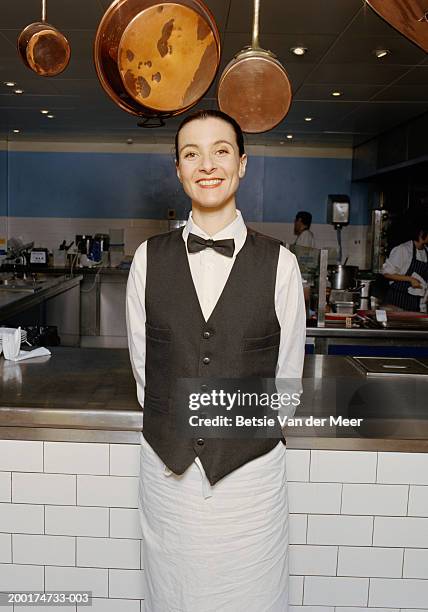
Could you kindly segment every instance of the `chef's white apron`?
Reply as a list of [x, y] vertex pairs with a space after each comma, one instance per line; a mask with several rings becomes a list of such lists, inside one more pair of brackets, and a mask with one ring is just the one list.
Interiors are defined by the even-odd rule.
[[247, 463], [211, 486], [198, 458], [180, 477], [170, 471], [141, 435], [139, 506], [143, 537], [143, 557], [145, 580], [145, 612], [288, 612], [288, 506], [285, 458], [285, 445], [281, 442], [271, 451]]

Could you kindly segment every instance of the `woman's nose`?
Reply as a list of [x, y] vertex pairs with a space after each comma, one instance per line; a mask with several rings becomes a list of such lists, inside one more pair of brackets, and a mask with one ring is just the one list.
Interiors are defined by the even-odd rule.
[[212, 155], [206, 154], [206, 155], [202, 155], [200, 161], [200, 170], [203, 170], [207, 172], [210, 172], [216, 168], [214, 161], [211, 156]]

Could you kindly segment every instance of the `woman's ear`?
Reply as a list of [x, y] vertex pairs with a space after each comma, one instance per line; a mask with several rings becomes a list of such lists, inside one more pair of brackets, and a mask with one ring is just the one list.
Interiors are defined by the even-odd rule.
[[239, 178], [243, 178], [245, 176], [247, 161], [247, 155], [245, 154], [243, 154], [240, 159], [239, 170]]

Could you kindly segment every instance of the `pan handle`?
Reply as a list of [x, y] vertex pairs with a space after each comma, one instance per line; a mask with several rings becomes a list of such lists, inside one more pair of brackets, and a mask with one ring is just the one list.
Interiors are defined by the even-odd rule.
[[149, 128], [151, 129], [165, 126], [165, 122], [162, 117], [146, 117], [145, 119], [137, 123], [138, 127]]
[[260, 5], [260, 0], [254, 0], [254, 13], [253, 22], [252, 45], [252, 49], [260, 49], [259, 38], [259, 27]]

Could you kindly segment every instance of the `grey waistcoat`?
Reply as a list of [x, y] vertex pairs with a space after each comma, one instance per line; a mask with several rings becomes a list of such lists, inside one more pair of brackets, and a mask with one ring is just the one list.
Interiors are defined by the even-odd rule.
[[238, 378], [255, 377], [274, 378], [280, 342], [280, 327], [275, 311], [275, 286], [280, 242], [248, 229], [246, 241], [237, 256], [223, 291], [208, 321], [204, 319], [192, 279], [182, 234], [183, 228], [151, 237], [147, 243], [146, 312], [146, 381], [144, 407], [143, 435], [168, 468], [177, 474], [182, 474], [198, 455], [211, 484], [251, 460], [272, 450], [280, 438], [285, 445], [278, 423], [277, 438], [249, 439], [186, 439], [176, 435], [174, 385], [177, 378]]

